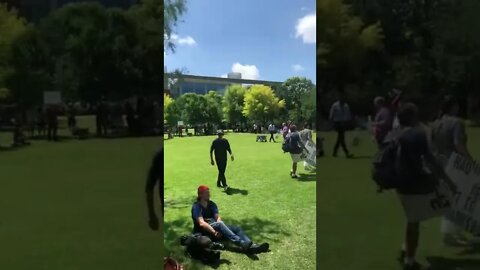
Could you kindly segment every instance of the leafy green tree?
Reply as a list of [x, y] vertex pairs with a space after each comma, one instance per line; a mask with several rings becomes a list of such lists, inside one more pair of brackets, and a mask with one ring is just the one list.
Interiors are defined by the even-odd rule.
[[227, 88], [223, 100], [223, 111], [225, 118], [228, 123], [236, 125], [237, 124], [241, 124], [245, 123], [245, 117], [243, 114], [244, 101], [246, 90], [242, 85], [232, 85]]
[[204, 94], [204, 98], [206, 102], [205, 119], [207, 123], [214, 124], [219, 124], [221, 123], [223, 119], [222, 108], [222, 97], [219, 95], [217, 91], [209, 91], [205, 96]]
[[27, 29], [26, 21], [22, 18], [20, 18], [15, 10], [8, 9], [6, 4], [0, 3], [0, 88], [5, 87], [5, 81], [7, 77], [11, 74], [12, 68], [9, 62], [11, 57], [14, 41], [20, 36], [24, 33]]
[[184, 121], [188, 124], [193, 125], [197, 125], [205, 123], [207, 118], [206, 112], [207, 104], [206, 98], [202, 95], [200, 95], [193, 93], [188, 93], [179, 97], [175, 102], [178, 109], [179, 110], [180, 120]]
[[[175, 51], [175, 45], [171, 38], [171, 36], [181, 17], [186, 11], [186, 7], [187, 1], [185, 0], [157, 0], [164, 4], [164, 10], [163, 14], [164, 18], [163, 28], [165, 49], [166, 50]], [[154, 1], [149, 0], [153, 3]]]
[[41, 104], [43, 97], [43, 91], [52, 91], [52, 84], [51, 75], [47, 68], [52, 58], [48, 49], [49, 45], [41, 37], [40, 32], [30, 25], [24, 33], [15, 40], [11, 50], [11, 55], [9, 63], [12, 67], [12, 71], [6, 79], [7, 86], [11, 91], [11, 98], [16, 102], [27, 108]]
[[319, 108], [324, 115], [328, 114], [328, 110], [330, 106], [336, 91], [343, 90], [348, 83], [358, 83], [364, 81], [364, 70], [368, 65], [371, 54], [381, 53], [383, 46], [383, 34], [381, 26], [378, 20], [370, 22], [366, 24], [361, 17], [354, 14], [352, 8], [342, 0], [323, 0], [317, 2], [317, 31], [318, 35], [317, 60], [317, 71], [321, 75], [319, 79], [318, 92]]
[[168, 112], [169, 107], [173, 105], [174, 103], [174, 99], [169, 96], [170, 95], [164, 94], [164, 99], [163, 97], [164, 105], [163, 103], [164, 113], [164, 122], [168, 121], [167, 120], [169, 111]]
[[[300, 123], [305, 121], [310, 118], [305, 116], [306, 108], [314, 109], [306, 105], [311, 103], [305, 97], [310, 95], [312, 91], [316, 91], [315, 86], [309, 79], [302, 77], [291, 77], [284, 82], [282, 86], [276, 92], [280, 98], [284, 99], [286, 104], [285, 108], [289, 113], [289, 118], [295, 122]], [[311, 111], [307, 111], [307, 115], [311, 115]]]
[[278, 98], [273, 91], [271, 87], [263, 85], [252, 85], [246, 92], [244, 100], [244, 107], [242, 112], [249, 120], [254, 121], [259, 121], [264, 124], [266, 124], [268, 120], [274, 119], [276, 116], [285, 105], [285, 101]]

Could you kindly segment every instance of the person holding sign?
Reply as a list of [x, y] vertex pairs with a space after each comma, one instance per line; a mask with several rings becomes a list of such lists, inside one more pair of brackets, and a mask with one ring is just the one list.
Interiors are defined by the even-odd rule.
[[[227, 163], [227, 151], [230, 155], [232, 161], [234, 161], [234, 157], [231, 149], [228, 140], [224, 138], [224, 134], [222, 130], [217, 131], [218, 138], [213, 141], [210, 150], [211, 165], [214, 166], [216, 161], [218, 170], [217, 187], [223, 187], [228, 192], [228, 186], [226, 180], [225, 174]], [[213, 153], [215, 153], [215, 162], [213, 157]]]
[[[452, 96], [446, 96], [442, 103], [439, 118], [434, 123], [432, 129], [432, 145], [436, 155], [439, 160], [445, 167], [452, 153], [457, 153], [471, 160], [472, 158], [467, 148], [467, 138], [465, 124], [461, 119], [457, 117], [459, 112], [460, 107], [457, 100]], [[444, 218], [442, 221], [441, 231], [443, 235], [443, 240], [446, 245], [454, 246], [466, 244], [465, 236], [462, 234], [462, 230], [452, 222]]]
[[[455, 190], [456, 188], [445, 172], [441, 164], [438, 163], [429, 148], [427, 136], [425, 130], [421, 127], [418, 116], [418, 109], [413, 103], [408, 103], [401, 106], [398, 112], [398, 118], [400, 126], [398, 130], [390, 134], [398, 143], [400, 150], [398, 160], [401, 169], [397, 171], [399, 178], [399, 184], [396, 189], [400, 199], [405, 200], [419, 195], [428, 194], [434, 191], [438, 183], [438, 179], [444, 179], [451, 189]], [[401, 251], [400, 259], [403, 264], [403, 268], [407, 270], [413, 270], [420, 269], [420, 265], [416, 262], [415, 257], [419, 239], [419, 234], [420, 220], [410, 220], [407, 216], [407, 222], [405, 240], [404, 245]], [[433, 175], [428, 174], [425, 170], [424, 160], [432, 166]]]
[[297, 172], [297, 168], [298, 162], [305, 159], [306, 155], [303, 153], [304, 151], [308, 153], [308, 151], [305, 146], [302, 142], [300, 135], [295, 125], [290, 125], [290, 133], [286, 136], [284, 144], [284, 151], [289, 152], [291, 156], [292, 160], [292, 168], [290, 174], [291, 178], [298, 178]]

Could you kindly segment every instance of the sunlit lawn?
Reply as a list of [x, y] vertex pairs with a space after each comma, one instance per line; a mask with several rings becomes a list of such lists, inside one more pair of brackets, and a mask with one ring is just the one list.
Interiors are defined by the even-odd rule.
[[211, 186], [212, 200], [217, 203], [223, 220], [227, 223], [241, 226], [254, 242], [269, 242], [271, 252], [248, 257], [247, 255], [225, 251], [221, 253], [222, 262], [218, 269], [316, 269], [316, 176], [305, 173], [302, 164], [300, 172], [305, 175], [299, 180], [292, 180], [289, 175], [292, 160], [288, 154], [283, 154], [280, 143], [256, 143], [254, 134], [235, 134], [229, 133], [226, 137], [230, 143], [236, 159], [227, 165], [227, 182], [235, 191], [233, 195], [228, 195], [216, 186], [217, 168], [210, 165], [209, 150], [211, 142], [215, 137], [209, 136], [178, 138], [165, 141], [165, 192], [166, 200], [165, 227], [166, 247], [169, 254], [186, 264], [189, 269], [209, 269], [207, 267], [186, 257], [178, 237], [192, 232], [191, 205], [195, 200], [197, 187], [202, 184]]

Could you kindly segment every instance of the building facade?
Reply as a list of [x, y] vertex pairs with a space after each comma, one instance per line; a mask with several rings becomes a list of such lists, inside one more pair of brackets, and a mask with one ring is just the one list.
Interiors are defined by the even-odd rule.
[[236, 84], [245, 84], [250, 85], [259, 84], [266, 85], [274, 87], [282, 84], [282, 82], [271, 81], [257, 80], [242, 79], [240, 73], [230, 73], [226, 78], [222, 77], [196, 76], [198, 75], [174, 75], [169, 73], [165, 73], [165, 80], [167, 81], [174, 76], [177, 81], [173, 89], [168, 89], [173, 97], [177, 97], [183, 94], [188, 93], [205, 94], [212, 90], [217, 92], [221, 95], [225, 94], [225, 90], [231, 85]]

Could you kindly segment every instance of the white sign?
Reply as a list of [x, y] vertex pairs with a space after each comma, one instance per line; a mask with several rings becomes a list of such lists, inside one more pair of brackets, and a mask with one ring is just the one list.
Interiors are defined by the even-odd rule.
[[400, 200], [406, 215], [408, 222], [418, 222], [436, 217], [442, 216], [446, 214], [451, 209], [452, 205], [451, 198], [452, 196], [450, 190], [446, 184], [441, 180], [440, 183], [437, 187], [435, 191], [429, 194], [421, 195], [410, 195], [399, 194]]
[[184, 122], [182, 121], [178, 121], [177, 125], [179, 126], [183, 126], [184, 124]]
[[56, 91], [46, 91], [48, 92], [44, 92], [44, 104], [47, 105], [57, 105], [61, 103], [62, 102], [61, 93], [62, 92]]
[[292, 161], [296, 163], [297, 163], [306, 159], [307, 157], [306, 153], [305, 152], [305, 151], [300, 154], [291, 154]]
[[447, 213], [447, 218], [470, 233], [476, 234], [480, 233], [480, 165], [475, 162], [456, 154], [452, 154], [450, 158], [446, 169], [447, 173], [457, 186], [457, 192], [453, 198], [453, 209]]
[[311, 141], [307, 141], [307, 144], [306, 142], [305, 146], [308, 151], [308, 154], [306, 154], [307, 156], [306, 161], [309, 165], [314, 166], [316, 166], [316, 144]]
[[305, 150], [300, 154], [291, 154], [292, 160], [294, 162], [306, 161], [309, 164], [313, 166], [316, 166], [316, 147], [314, 143], [312, 142], [308, 142], [305, 144], [305, 148], [309, 151], [308, 152]]

